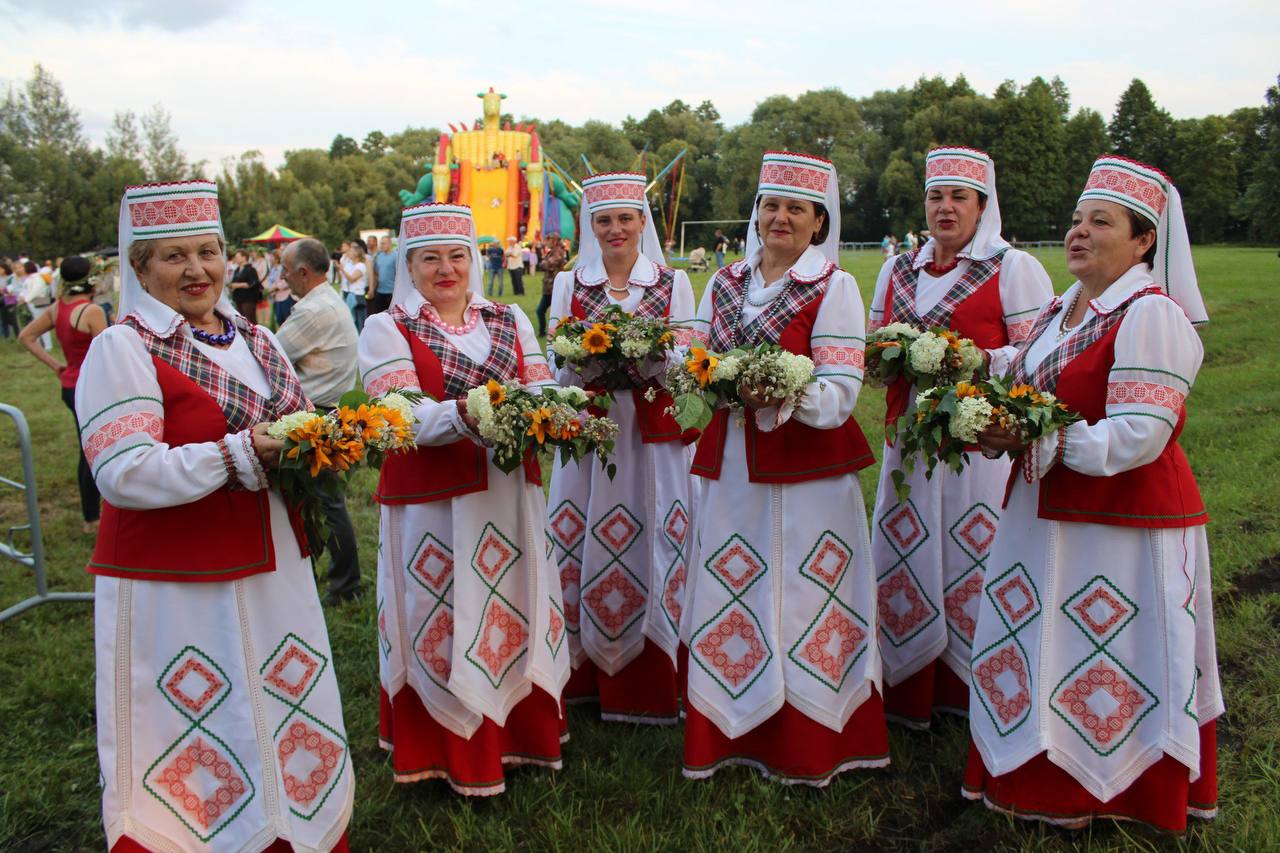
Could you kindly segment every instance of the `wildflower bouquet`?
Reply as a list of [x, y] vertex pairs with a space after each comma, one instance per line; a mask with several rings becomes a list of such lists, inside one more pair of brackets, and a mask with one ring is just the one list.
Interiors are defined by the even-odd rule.
[[802, 397], [807, 386], [814, 378], [814, 363], [807, 357], [794, 354], [775, 344], [763, 344], [753, 349], [736, 348], [720, 356], [699, 346], [693, 346], [687, 359], [669, 369], [664, 385], [673, 395], [674, 403], [671, 413], [682, 429], [704, 429], [711, 420], [715, 409], [719, 407], [742, 408], [743, 402], [739, 393], [740, 386], [745, 385], [763, 396], [782, 399], [784, 405], [795, 405]]
[[423, 398], [417, 392], [393, 391], [371, 401], [362, 391], [353, 391], [344, 396], [335, 410], [322, 413], [306, 411], [289, 414], [267, 426], [268, 436], [285, 441], [280, 463], [272, 478], [289, 504], [300, 511], [313, 554], [319, 557], [328, 539], [328, 530], [323, 511], [323, 502], [340, 494], [350, 472], [362, 465], [378, 469], [387, 454], [407, 450], [414, 446], [412, 406]]
[[903, 377], [916, 386], [922, 388], [950, 385], [973, 378], [984, 365], [983, 351], [967, 338], [961, 338], [950, 330], [938, 326], [924, 332], [908, 324], [894, 322], [870, 332], [867, 337], [866, 354], [866, 376], [877, 384], [888, 385]]
[[675, 336], [666, 321], [641, 318], [624, 311], [616, 305], [610, 305], [600, 322], [583, 321], [567, 316], [556, 325], [549, 346], [564, 362], [578, 370], [585, 382], [602, 381], [608, 387], [624, 387], [643, 384], [646, 378], [640, 370], [648, 364], [661, 363], [675, 344]]
[[906, 413], [887, 430], [889, 441], [901, 441], [902, 469], [893, 471], [891, 477], [900, 501], [911, 492], [904, 475], [913, 471], [917, 456], [923, 456], [927, 466], [925, 478], [929, 478], [940, 461], [958, 473], [968, 461], [966, 447], [975, 444], [980, 433], [991, 426], [999, 426], [1017, 435], [1025, 442], [1032, 442], [1080, 419], [1051, 393], [1037, 391], [1028, 385], [1011, 383], [1007, 378], [990, 378], [975, 382], [961, 381], [953, 386], [938, 386], [919, 393]]
[[520, 467], [528, 453], [559, 454], [562, 464], [594, 454], [605, 464], [608, 476], [612, 478], [617, 469], [609, 460], [619, 426], [608, 417], [596, 417], [585, 413], [592, 400], [583, 389], [576, 387], [545, 387], [539, 392], [530, 391], [514, 383], [501, 383], [491, 380], [484, 385], [471, 389], [465, 399], [466, 413], [478, 422], [477, 432], [483, 441], [494, 448], [493, 462], [499, 468], [508, 474]]

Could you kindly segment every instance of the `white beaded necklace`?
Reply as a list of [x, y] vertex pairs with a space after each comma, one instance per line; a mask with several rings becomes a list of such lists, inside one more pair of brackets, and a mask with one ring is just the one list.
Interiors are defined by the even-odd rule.
[[1074, 296], [1072, 301], [1064, 313], [1060, 321], [1056, 339], [1061, 341], [1072, 332], [1079, 328], [1079, 324], [1074, 327], [1068, 328], [1066, 324], [1077, 306], [1084, 287], [1080, 287]]

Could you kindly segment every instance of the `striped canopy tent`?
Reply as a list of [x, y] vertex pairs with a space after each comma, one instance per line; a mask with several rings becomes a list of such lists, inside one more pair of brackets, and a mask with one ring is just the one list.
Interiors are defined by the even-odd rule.
[[286, 227], [277, 223], [261, 233], [244, 241], [248, 243], [261, 243], [280, 244], [290, 242], [311, 236]]

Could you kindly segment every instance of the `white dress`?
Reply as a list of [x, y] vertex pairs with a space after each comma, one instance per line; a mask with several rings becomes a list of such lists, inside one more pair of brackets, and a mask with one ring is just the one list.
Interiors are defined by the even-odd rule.
[[[282, 838], [299, 851], [328, 851], [339, 841], [350, 819], [355, 783], [332, 655], [310, 560], [301, 555], [282, 500], [274, 490], [268, 498], [276, 570], [225, 583], [148, 582], [99, 576], [95, 580], [95, 639], [98, 749], [103, 780], [103, 818], [109, 846], [126, 836], [155, 851], [257, 851]], [[201, 499], [225, 484], [227, 473], [215, 442], [170, 447], [161, 441], [164, 411], [153, 360], [132, 328], [116, 324], [95, 338], [83, 366], [76, 401], [82, 441], [103, 498], [121, 509], [142, 510], [172, 506]], [[269, 397], [268, 379], [240, 336], [225, 350], [194, 343], [201, 351], [252, 390]], [[257, 472], [239, 440], [227, 440], [243, 487], [261, 489]], [[143, 309], [138, 313], [150, 328], [163, 332], [178, 315]], [[199, 548], [226, 531], [193, 530], [190, 547]]]
[[[391, 701], [406, 685], [415, 692], [433, 720], [458, 737], [469, 740], [486, 718], [502, 727], [512, 709], [538, 686], [556, 701], [569, 674], [569, 655], [564, 642], [563, 607], [558, 579], [548, 556], [542, 487], [527, 482], [521, 469], [506, 475], [489, 460], [486, 490], [435, 502], [382, 506], [377, 577], [380, 683]], [[394, 388], [420, 390], [408, 342], [397, 330], [389, 312], [370, 316], [360, 337], [359, 358], [363, 383], [372, 396]], [[445, 445], [470, 437], [453, 400], [438, 402], [426, 397], [415, 409], [418, 445]], [[512, 306], [525, 367], [518, 381], [531, 388], [554, 384], [529, 320], [517, 306]], [[470, 322], [459, 328], [444, 326], [427, 306], [427, 311], [452, 345], [472, 359], [483, 363], [491, 349], [491, 334], [477, 312], [469, 311]], [[463, 793], [499, 793], [501, 784], [480, 791], [437, 768], [409, 774], [397, 765], [397, 781], [446, 777]], [[402, 306], [411, 317], [423, 309], [423, 298], [415, 290]], [[483, 297], [472, 295], [472, 307], [488, 303]], [[529, 761], [559, 767], [559, 757], [550, 762]], [[513, 757], [503, 757], [503, 763], [520, 763]]]
[[[564, 595], [572, 661], [575, 669], [588, 659], [607, 675], [615, 675], [640, 655], [648, 638], [676, 663], [691, 511], [689, 467], [693, 452], [679, 441], [643, 444], [630, 391], [617, 391], [607, 414], [621, 427], [612, 453], [617, 475], [610, 481], [598, 459], [554, 469], [550, 488], [548, 527]], [[556, 275], [551, 304], [553, 318], [571, 315], [577, 274], [593, 286], [603, 287], [608, 280], [600, 263], [593, 269]], [[659, 282], [658, 266], [642, 255], [635, 262], [628, 294], [620, 300], [605, 290], [611, 303], [633, 313], [648, 289]], [[667, 320], [687, 326], [694, 315], [693, 293], [686, 272], [676, 270]], [[557, 378], [563, 384], [582, 385], [585, 379], [570, 366], [558, 367]], [[604, 719], [654, 723], [653, 717], [621, 711], [604, 713]]]
[[[1216, 664], [1207, 540], [1204, 525], [1156, 529], [1058, 521], [1039, 518], [1039, 482], [1017, 477], [991, 552], [974, 640], [970, 723], [973, 739], [990, 775], [1006, 774], [1043, 752], [1098, 800], [1109, 801], [1166, 754], [1186, 766], [1194, 783], [1200, 772], [1200, 728], [1224, 712]], [[1108, 379], [1107, 416], [1093, 425], [1080, 421], [1068, 427], [1062, 464], [1089, 476], [1106, 477], [1150, 463], [1164, 450], [1203, 358], [1199, 337], [1177, 304], [1163, 296], [1137, 299], [1124, 315], [1115, 342], [1115, 360]], [[1105, 313], [1152, 280], [1139, 264], [1091, 303], [1085, 322], [1100, 308]], [[1030, 345], [1026, 365], [1029, 372], [1072, 336], [1058, 340], [1056, 320]], [[1053, 464], [1054, 435], [1043, 443], [1041, 477]], [[1079, 283], [1062, 297], [1069, 305]]]
[[[728, 738], [741, 738], [789, 704], [808, 718], [838, 733], [881, 683], [881, 661], [875, 638], [877, 618], [866, 514], [856, 473], [784, 485], [749, 481], [745, 450], [745, 430], [731, 414], [719, 479], [698, 478], [694, 538], [680, 639], [689, 647], [688, 701]], [[795, 410], [761, 409], [754, 413], [762, 429], [773, 429], [792, 418], [817, 429], [837, 428], [851, 416], [861, 386], [865, 315], [856, 282], [847, 272], [834, 271], [810, 333], [817, 377]], [[754, 269], [740, 321], [748, 324], [785, 290], [791, 273], [814, 278], [827, 262], [818, 249], [810, 248], [784, 278], [766, 285]], [[707, 340], [712, 319], [714, 288], [708, 287], [699, 306], [694, 337]], [[887, 765], [887, 754], [849, 763], [842, 767]], [[710, 775], [715, 769], [701, 772], [686, 767], [686, 776]]]
[[[1010, 464], [1007, 458], [991, 460], [973, 452], [965, 469], [957, 474], [941, 466], [927, 479], [923, 461], [906, 478], [912, 490], [906, 503], [899, 501], [890, 475], [903, 467], [900, 446], [885, 445], [872, 520], [872, 550], [880, 593], [880, 642], [890, 717], [913, 727], [928, 727], [930, 707], [960, 714], [967, 709], [946, 704], [948, 696], [932, 694], [926, 686], [899, 698], [892, 688], [903, 683], [939, 658], [956, 677], [957, 691], [968, 679], [969, 658], [985, 564], [995, 535]], [[1050, 280], [1040, 263], [1026, 252], [1010, 249], [1003, 255], [998, 273], [1001, 311], [1010, 345], [990, 351], [992, 374], [1001, 376], [1028, 333], [1041, 306], [1052, 296]], [[962, 259], [954, 269], [935, 277], [923, 266], [931, 259], [934, 242], [928, 242], [912, 263], [918, 270], [914, 299], [916, 315], [923, 317], [934, 308], [969, 269], [969, 261]], [[870, 325], [873, 329], [886, 323], [889, 275], [898, 258], [890, 258], [882, 267], [871, 304]]]

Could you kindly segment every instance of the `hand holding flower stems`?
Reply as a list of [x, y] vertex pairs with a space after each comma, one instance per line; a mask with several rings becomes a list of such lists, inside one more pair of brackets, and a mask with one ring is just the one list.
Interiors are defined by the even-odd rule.
[[674, 403], [670, 412], [683, 429], [703, 429], [710, 422], [716, 408], [756, 408], [797, 404], [813, 379], [814, 365], [811, 359], [790, 352], [775, 344], [763, 344], [753, 349], [735, 349], [720, 356], [696, 345], [691, 348], [688, 359], [668, 370], [664, 385], [672, 392]]
[[960, 337], [950, 330], [938, 326], [924, 332], [905, 323], [890, 323], [867, 334], [866, 376], [873, 384], [888, 385], [903, 377], [919, 388], [950, 385], [961, 380], [986, 375], [987, 354], [970, 339]]
[[675, 335], [665, 320], [653, 320], [637, 317], [614, 305], [608, 307], [600, 321], [592, 322], [565, 317], [556, 324], [550, 339], [550, 348], [562, 361], [578, 370], [584, 382], [602, 385], [609, 391], [648, 385], [655, 366], [665, 364], [667, 355], [675, 346]]

